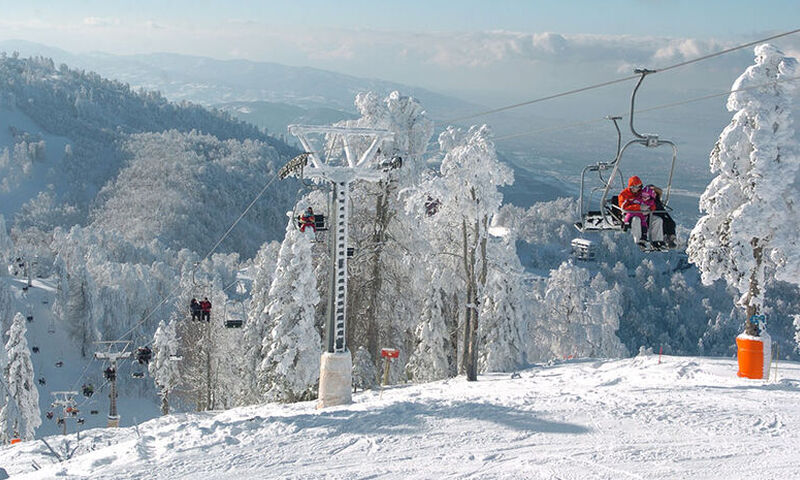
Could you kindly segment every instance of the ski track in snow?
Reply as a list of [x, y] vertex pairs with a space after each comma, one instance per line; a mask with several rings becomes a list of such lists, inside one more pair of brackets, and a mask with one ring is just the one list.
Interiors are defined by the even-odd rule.
[[[285, 405], [268, 404], [224, 411], [174, 415], [148, 421], [135, 428], [95, 429], [83, 432], [80, 449], [70, 461], [57, 464], [40, 441], [0, 448], [0, 464], [19, 479], [251, 479], [262, 478], [301, 479], [441, 478], [448, 479], [661, 479], [800, 478], [797, 447], [800, 443], [800, 363], [781, 363], [778, 382], [737, 379], [735, 359], [668, 357], [647, 356], [620, 360], [582, 360], [532, 367], [513, 380], [508, 374], [486, 374], [473, 383], [460, 378], [427, 384], [389, 387], [382, 394], [371, 391], [354, 395], [353, 405], [316, 410], [313, 402]], [[54, 436], [47, 439], [56, 450], [63, 448], [64, 437]], [[30, 464], [34, 460], [44, 468], [35, 472]]]

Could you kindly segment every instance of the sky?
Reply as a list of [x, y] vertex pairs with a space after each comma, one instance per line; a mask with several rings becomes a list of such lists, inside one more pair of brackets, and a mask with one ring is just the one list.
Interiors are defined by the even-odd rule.
[[592, 0], [574, 1], [552, 0], [504, 0], [493, 2], [482, 0], [434, 1], [408, 0], [397, 2], [366, 0], [347, 0], [336, 2], [321, 0], [273, 1], [254, 0], [212, 1], [175, 0], [168, 2], [157, 0], [128, 0], [109, 2], [105, 0], [60, 0], [24, 2], [1, 0], [3, 24], [17, 23], [33, 27], [47, 25], [63, 28], [82, 24], [87, 18], [97, 26], [104, 22], [147, 25], [148, 21], [166, 28], [200, 28], [224, 25], [231, 21], [255, 22], [266, 25], [312, 28], [372, 29], [414, 31], [465, 31], [508, 30], [524, 32], [537, 32], [691, 36], [708, 35], [725, 37], [777, 29], [792, 29], [798, 25], [797, 0], [775, 0], [765, 3], [742, 0], [705, 0], [701, 2], [682, 0]]
[[[0, 40], [20, 39], [45, 44], [76, 53], [99, 51], [118, 54], [170, 52], [226, 59], [243, 59], [313, 67], [370, 78], [379, 78], [422, 87], [492, 106], [522, 100], [566, 86], [576, 86], [629, 73], [634, 66], [656, 67], [800, 27], [800, 11], [795, 0], [748, 1], [620, 0], [592, 1], [510, 0], [490, 2], [483, 0], [433, 1], [409, 0], [392, 2], [369, 0], [228, 1], [84, 0], [16, 1], [0, 0]], [[752, 51], [737, 56], [731, 64], [712, 64], [707, 68], [723, 70], [712, 90], [728, 83], [752, 60]], [[800, 34], [779, 45], [790, 53], [800, 50]], [[697, 79], [666, 80], [688, 85]], [[695, 70], [694, 77], [706, 78], [708, 72]]]

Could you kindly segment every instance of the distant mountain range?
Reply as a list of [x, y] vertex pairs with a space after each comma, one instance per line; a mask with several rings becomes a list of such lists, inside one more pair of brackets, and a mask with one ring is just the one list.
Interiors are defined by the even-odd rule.
[[420, 88], [384, 80], [362, 78], [309, 67], [294, 67], [275, 63], [240, 60], [219, 60], [210, 58], [168, 53], [129, 55], [116, 55], [101, 53], [74, 54], [60, 49], [30, 42], [10, 40], [0, 42], [0, 51], [18, 51], [23, 56], [43, 56], [51, 58], [58, 64], [63, 62], [74, 68], [93, 71], [105, 77], [128, 83], [133, 87], [156, 91], [173, 101], [187, 100], [209, 106], [237, 102], [260, 102], [283, 103], [307, 109], [328, 108], [354, 113], [353, 101], [357, 92], [372, 91], [384, 95], [396, 90], [415, 97], [423, 103], [433, 117], [444, 118], [468, 114], [484, 107]]

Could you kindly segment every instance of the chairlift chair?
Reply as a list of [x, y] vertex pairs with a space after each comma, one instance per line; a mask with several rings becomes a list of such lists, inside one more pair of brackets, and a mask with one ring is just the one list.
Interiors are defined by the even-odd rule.
[[152, 358], [152, 350], [148, 346], [138, 347], [135, 356], [139, 364], [149, 364], [149, 362]]
[[[624, 222], [625, 215], [630, 212], [623, 210], [618, 203], [618, 195], [610, 195], [613, 182], [619, 177], [621, 186], [620, 190], [625, 188], [624, 180], [620, 168], [624, 156], [629, 147], [633, 145], [641, 145], [647, 148], [655, 148], [665, 145], [671, 146], [672, 156], [668, 177], [663, 190], [664, 194], [660, 200], [665, 209], [652, 211], [648, 214], [669, 214], [669, 202], [673, 177], [677, 158], [677, 147], [673, 142], [660, 139], [657, 134], [639, 134], [634, 126], [635, 96], [646, 75], [655, 71], [644, 69], [636, 69], [635, 72], [641, 76], [631, 95], [629, 124], [631, 132], [635, 138], [631, 139], [620, 149], [621, 135], [616, 121], [621, 117], [608, 117], [614, 122], [618, 132], [618, 149], [616, 158], [610, 163], [601, 162], [597, 164], [586, 167], [582, 173], [580, 207], [581, 221], [575, 224], [576, 228], [583, 233], [589, 231], [624, 231], [630, 226]], [[586, 171], [597, 171], [604, 184], [600, 201], [599, 208], [592, 210], [585, 206], [583, 195], [585, 186], [584, 179]], [[602, 178], [602, 171], [612, 169], [607, 180]], [[644, 252], [661, 251], [654, 248], [648, 244]]]
[[236, 300], [229, 300], [225, 302], [224, 311], [224, 319], [225, 317], [224, 326], [227, 328], [242, 328], [244, 323], [246, 313], [244, 306], [244, 302]]
[[[577, 230], [582, 233], [594, 231], [613, 230], [622, 230], [622, 218], [615, 215], [612, 209], [604, 209], [603, 199], [595, 196], [595, 194], [609, 187], [614, 181], [614, 176], [603, 178], [603, 172], [614, 168], [621, 149], [621, 132], [617, 121], [622, 118], [618, 116], [608, 116], [607, 119], [611, 120], [614, 124], [618, 137], [616, 154], [614, 160], [607, 162], [600, 162], [586, 166], [582, 171], [581, 176], [580, 191], [578, 205], [580, 220], [574, 224]], [[594, 186], [587, 193], [587, 186], [586, 177], [588, 172], [597, 172], [599, 180], [601, 186]], [[617, 174], [623, 189], [624, 183], [621, 172]]]
[[591, 261], [595, 259], [596, 253], [596, 247], [593, 241], [583, 238], [576, 238], [571, 241], [572, 252], [573, 256], [578, 259], [581, 260]]
[[[306, 181], [303, 172], [308, 163], [309, 156], [312, 155], [308, 152], [304, 152], [292, 159], [280, 169], [278, 175], [282, 179], [293, 176], [299, 179], [306, 188], [320, 188], [316, 185]], [[314, 221], [315, 241], [319, 242], [324, 241], [324, 235], [319, 232], [326, 232], [328, 228], [326, 220], [326, 215], [315, 210], [313, 213]], [[302, 188], [296, 193], [294, 206], [292, 211], [295, 222], [295, 226], [298, 230], [302, 229], [305, 223], [301, 219], [307, 207], [304, 208], [299, 205], [302, 195], [301, 194]]]

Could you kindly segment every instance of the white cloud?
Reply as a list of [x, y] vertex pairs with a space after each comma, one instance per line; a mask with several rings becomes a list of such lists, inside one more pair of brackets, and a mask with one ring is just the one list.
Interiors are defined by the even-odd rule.
[[85, 17], [83, 20], [83, 24], [87, 26], [98, 27], [118, 26], [122, 23], [119, 18], [102, 17]]
[[146, 27], [152, 29], [159, 30], [166, 29], [167, 27], [161, 24], [160, 24], [153, 20], [148, 20], [145, 24]]

